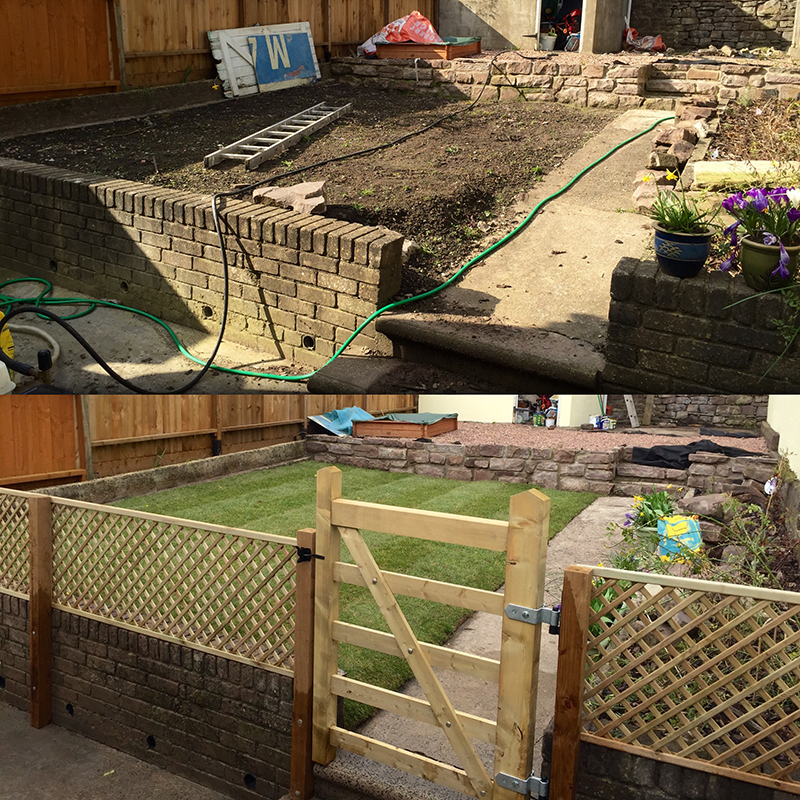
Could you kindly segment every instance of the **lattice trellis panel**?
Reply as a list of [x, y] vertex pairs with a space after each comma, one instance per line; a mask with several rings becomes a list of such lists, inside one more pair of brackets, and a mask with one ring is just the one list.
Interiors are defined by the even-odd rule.
[[653, 583], [600, 576], [595, 573], [589, 633], [583, 724], [586, 733], [666, 754], [791, 783], [800, 783], [800, 595], [752, 589], [752, 596], [717, 592], [703, 581], [703, 589], [659, 585], [659, 576], [651, 576]]
[[0, 592], [4, 591], [27, 597], [29, 589], [29, 510], [27, 497], [13, 492], [0, 491]]
[[286, 537], [276, 543], [257, 533], [235, 534], [179, 520], [85, 504], [64, 504], [54, 497], [53, 516], [54, 560], [54, 605], [172, 639], [188, 645], [216, 651], [284, 672], [293, 669], [295, 584], [295, 550]]

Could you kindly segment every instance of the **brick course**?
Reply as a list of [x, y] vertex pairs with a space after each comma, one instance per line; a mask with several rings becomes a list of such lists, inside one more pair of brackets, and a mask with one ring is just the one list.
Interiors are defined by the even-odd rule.
[[[53, 723], [236, 798], [279, 798], [288, 791], [292, 713], [292, 678], [62, 611], [54, 610], [52, 621], [53, 643]], [[28, 601], [0, 594], [0, 700], [24, 710], [28, 709]], [[251, 789], [244, 786], [245, 774], [256, 780]]]
[[[217, 330], [223, 301], [222, 256], [207, 196], [0, 158], [0, 256], [4, 267], [27, 276], [56, 281], [60, 287], [79, 294], [113, 299], [176, 323]], [[356, 225], [228, 199], [219, 205], [229, 231], [225, 238], [230, 269], [228, 338], [252, 346], [264, 345], [264, 338], [276, 339], [287, 359], [318, 366], [331, 355], [336, 344], [400, 289], [402, 236], [385, 229]], [[362, 343], [379, 351], [390, 353], [387, 339], [367, 328]]]
[[797, 340], [766, 376], [764, 374], [785, 347], [785, 342], [777, 332], [774, 319], [790, 321], [791, 311], [779, 296], [770, 295], [749, 299], [756, 293], [742, 281], [720, 272], [704, 272], [695, 278], [682, 281], [662, 273], [655, 262], [624, 258], [618, 264], [612, 276], [608, 334], [607, 363], [601, 378], [606, 390], [662, 394], [676, 391], [698, 395], [724, 392], [793, 393], [800, 382], [800, 353]]

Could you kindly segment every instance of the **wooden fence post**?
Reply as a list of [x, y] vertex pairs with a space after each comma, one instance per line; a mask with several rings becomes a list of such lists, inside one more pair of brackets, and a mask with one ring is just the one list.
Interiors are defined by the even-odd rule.
[[[531, 774], [534, 742], [541, 626], [512, 619], [504, 614], [502, 622], [501, 667], [498, 692], [498, 707], [495, 764], [495, 770], [525, 780]], [[549, 527], [550, 499], [538, 490], [532, 489], [511, 498], [509, 522], [504, 603], [537, 609], [543, 604], [546, 555]], [[511, 790], [494, 785], [493, 800], [519, 800], [519, 795]]]
[[338, 529], [331, 522], [332, 501], [341, 497], [341, 471], [335, 467], [326, 467], [317, 472], [316, 552], [324, 558], [316, 566], [315, 588], [314, 665], [313, 744], [312, 748], [313, 760], [323, 765], [330, 763], [335, 756], [336, 750], [330, 743], [330, 729], [337, 723], [337, 698], [332, 693], [332, 677], [338, 673], [338, 645], [333, 639], [333, 624], [339, 617], [339, 587], [334, 578], [334, 566], [341, 556], [341, 537]]
[[574, 800], [576, 793], [576, 775], [579, 755], [590, 607], [593, 569], [589, 567], [571, 566], [565, 571], [562, 594], [561, 625], [558, 654], [556, 697], [551, 770], [550, 800]]
[[[310, 800], [314, 795], [314, 781], [312, 755], [314, 625], [314, 587], [316, 559], [312, 557], [306, 561], [298, 561], [296, 569], [293, 720], [291, 752], [289, 800]], [[302, 529], [297, 532], [298, 546], [315, 553], [316, 536], [314, 529]]]
[[51, 500], [49, 496], [31, 496], [29, 500], [30, 562], [29, 605], [30, 637], [30, 677], [31, 693], [30, 708], [31, 726], [41, 729], [50, 723], [52, 716], [52, 658], [51, 635], [52, 575], [52, 541]]

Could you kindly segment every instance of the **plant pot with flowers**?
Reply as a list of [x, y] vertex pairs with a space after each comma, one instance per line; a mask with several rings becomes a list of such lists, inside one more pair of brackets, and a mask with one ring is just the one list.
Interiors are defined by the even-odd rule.
[[667, 178], [679, 181], [680, 193], [672, 189], [659, 192], [650, 213], [655, 234], [655, 249], [656, 257], [662, 271], [669, 275], [680, 278], [695, 277], [701, 270], [709, 256], [711, 240], [717, 226], [712, 222], [719, 210], [710, 211], [701, 209], [695, 198], [687, 198], [682, 182], [676, 173], [668, 171]]
[[721, 206], [735, 218], [735, 222], [723, 231], [730, 239], [731, 252], [729, 258], [719, 266], [722, 271], [729, 271], [738, 262], [747, 285], [758, 291], [767, 291], [791, 285], [797, 278], [800, 249], [800, 188], [779, 187], [774, 189], [754, 188], [734, 194], [724, 200]]

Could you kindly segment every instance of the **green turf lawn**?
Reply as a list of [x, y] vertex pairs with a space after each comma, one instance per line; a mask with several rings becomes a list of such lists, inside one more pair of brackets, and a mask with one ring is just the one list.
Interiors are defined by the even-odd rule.
[[[300, 528], [315, 526], [315, 475], [324, 465], [310, 460], [282, 467], [248, 473], [131, 499], [116, 504], [123, 507], [222, 525], [291, 536]], [[342, 466], [342, 497], [349, 499], [486, 518], [507, 520], [510, 497], [532, 487], [495, 481], [466, 482]], [[387, 570], [494, 591], [503, 583], [505, 567], [504, 554], [473, 548], [365, 531], [365, 536], [379, 565]], [[340, 646], [340, 666], [349, 676], [395, 690], [413, 676], [405, 660], [344, 644]], [[469, 612], [462, 609], [402, 596], [397, 600], [419, 640], [440, 644], [446, 641]], [[341, 620], [386, 631], [387, 627], [367, 588], [341, 585]], [[551, 500], [550, 538], [596, 498], [596, 494], [542, 490]], [[351, 701], [345, 702], [345, 724], [351, 728], [371, 715], [373, 709]], [[344, 546], [342, 560], [353, 562]]]

